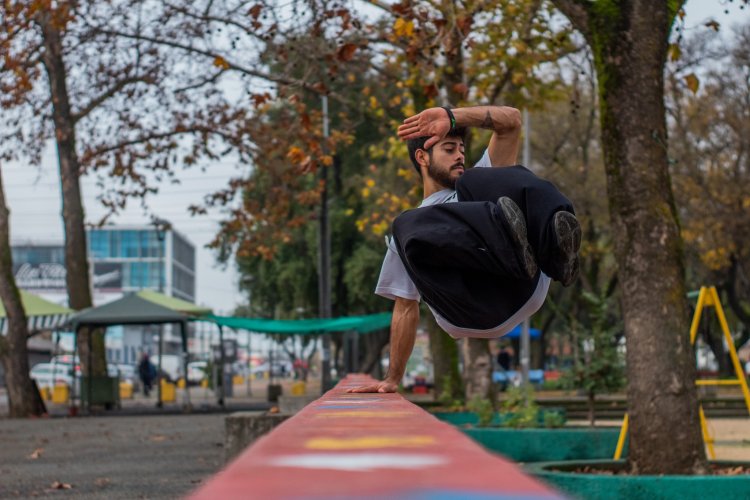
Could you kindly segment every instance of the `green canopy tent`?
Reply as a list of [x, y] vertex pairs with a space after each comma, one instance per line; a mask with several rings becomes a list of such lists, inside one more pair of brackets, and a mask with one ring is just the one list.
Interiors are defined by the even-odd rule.
[[[333, 332], [355, 332], [359, 334], [364, 334], [390, 326], [392, 313], [379, 313], [369, 315], [353, 316], [325, 319], [279, 320], [256, 318], [232, 317], [212, 315], [205, 316], [199, 319], [212, 322], [218, 325], [220, 335], [221, 363], [222, 371], [224, 364], [223, 327], [246, 330], [252, 332], [282, 335], [316, 335]], [[353, 344], [349, 349], [356, 353], [358, 349], [358, 342], [355, 336]], [[219, 399], [219, 403], [223, 405], [223, 392]], [[358, 356], [354, 354], [347, 357], [347, 359]]]
[[390, 326], [392, 313], [379, 313], [369, 315], [344, 317], [325, 319], [279, 320], [208, 315], [201, 319], [213, 322], [220, 326], [224, 326], [234, 329], [242, 329], [254, 332], [288, 335], [310, 335], [333, 332], [355, 331], [359, 333], [366, 333]]
[[[44, 331], [51, 330], [55, 330], [65, 325], [74, 311], [68, 308], [49, 301], [43, 298], [23, 290], [19, 290], [23, 307], [28, 320], [28, 328], [31, 335]], [[0, 334], [7, 334], [8, 325], [6, 311], [0, 300]]]
[[[89, 308], [79, 312], [71, 317], [69, 323], [77, 338], [80, 331], [85, 328], [105, 328], [109, 326], [124, 325], [179, 324], [182, 343], [184, 372], [186, 375], [188, 362], [187, 345], [187, 332], [186, 325], [189, 318], [186, 314], [158, 304], [134, 294], [131, 294], [101, 306]], [[90, 408], [92, 393], [92, 383], [88, 383], [87, 387], [88, 402]], [[190, 402], [188, 384], [185, 384], [186, 405], [190, 407]], [[161, 383], [158, 383], [158, 405], [162, 406]], [[87, 363], [89, 380], [91, 380], [91, 361], [90, 356]], [[161, 373], [161, 360], [162, 348], [159, 352], [159, 373]], [[91, 336], [89, 336], [89, 357], [91, 352]], [[160, 347], [162, 334], [160, 331], [159, 338]]]

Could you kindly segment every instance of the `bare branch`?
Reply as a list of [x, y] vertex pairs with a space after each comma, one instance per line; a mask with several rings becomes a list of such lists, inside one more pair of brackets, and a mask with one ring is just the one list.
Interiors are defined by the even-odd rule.
[[132, 76], [120, 80], [107, 90], [93, 99], [77, 113], [73, 113], [72, 116], [73, 122], [76, 123], [81, 119], [87, 116], [91, 112], [108, 99], [112, 97], [129, 84], [141, 82], [148, 82], [148, 78]]
[[100, 33], [131, 39], [150, 42], [156, 44], [170, 47], [190, 53], [204, 56], [213, 60], [221, 60], [223, 66], [227, 69], [231, 69], [247, 75], [252, 76], [276, 83], [305, 89], [320, 95], [325, 94], [342, 103], [347, 103], [346, 98], [335, 92], [322, 92], [318, 86], [302, 80], [293, 79], [276, 76], [243, 66], [238, 63], [227, 60], [224, 55], [208, 50], [195, 47], [177, 42], [173, 40], [166, 40], [143, 35], [120, 32], [121, 31], [103, 29]]

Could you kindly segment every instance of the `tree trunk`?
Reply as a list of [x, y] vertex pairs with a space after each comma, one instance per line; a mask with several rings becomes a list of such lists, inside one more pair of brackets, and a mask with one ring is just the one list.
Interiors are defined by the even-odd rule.
[[376, 378], [381, 378], [382, 371], [381, 360], [384, 347], [389, 343], [389, 330], [383, 330], [378, 332], [374, 332], [360, 337], [360, 342], [362, 343], [361, 356], [358, 369], [358, 373], [366, 373], [371, 375]]
[[0, 298], [6, 311], [8, 327], [7, 337], [0, 334], [0, 360], [4, 368], [9, 407], [9, 417], [20, 418], [45, 414], [45, 408], [38, 391], [29, 374], [29, 365], [27, 347], [28, 332], [27, 319], [12, 270], [12, 260], [10, 246], [9, 213], [4, 196], [4, 190], [0, 171]]
[[[79, 181], [80, 169], [76, 150], [75, 133], [75, 121], [71, 109], [66, 79], [67, 75], [63, 57], [63, 45], [60, 27], [50, 14], [45, 12], [39, 15], [37, 21], [42, 31], [44, 48], [43, 63], [48, 76], [53, 108], [53, 115], [62, 189], [62, 215], [65, 233], [65, 253], [66, 283], [69, 306], [77, 311], [92, 306], [92, 301], [88, 263], [84, 212]], [[92, 362], [91, 373], [95, 375], [106, 375], [107, 371], [103, 330], [95, 330], [92, 335]], [[89, 331], [85, 330], [78, 337], [78, 353], [83, 366], [88, 362], [88, 339]], [[88, 373], [88, 367], [84, 367], [83, 373]]]
[[705, 472], [705, 454], [699, 421], [693, 349], [690, 343], [682, 245], [668, 170], [664, 97], [664, 68], [671, 25], [682, 2], [651, 2], [646, 0], [582, 2], [571, 0], [554, 1], [584, 34], [594, 53], [599, 88], [601, 125], [610, 211], [614, 232], [615, 252], [621, 289], [627, 348], [628, 403], [630, 420], [630, 448], [628, 460], [633, 474], [687, 474]]
[[447, 390], [451, 393], [446, 396], [452, 401], [464, 399], [463, 385], [458, 362], [458, 347], [456, 341], [439, 328], [432, 314], [429, 312], [422, 315], [424, 320], [429, 339], [430, 353], [433, 364], [434, 394], [436, 398], [440, 398]]
[[588, 415], [589, 425], [594, 428], [595, 424], [595, 394], [593, 391], [589, 391], [587, 400], [588, 410]]
[[492, 381], [492, 357], [490, 352], [488, 339], [467, 338], [462, 341], [462, 345], [464, 365], [463, 369], [464, 373], [465, 393], [466, 402], [470, 401], [477, 396], [489, 399], [492, 403], [494, 408], [497, 401], [495, 387]]

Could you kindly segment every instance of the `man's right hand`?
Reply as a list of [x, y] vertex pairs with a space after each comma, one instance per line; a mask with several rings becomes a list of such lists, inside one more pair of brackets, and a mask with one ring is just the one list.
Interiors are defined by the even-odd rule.
[[397, 392], [398, 387], [398, 383], [394, 383], [388, 380], [384, 380], [375, 384], [367, 385], [349, 389], [345, 392], [350, 393], [392, 393]]

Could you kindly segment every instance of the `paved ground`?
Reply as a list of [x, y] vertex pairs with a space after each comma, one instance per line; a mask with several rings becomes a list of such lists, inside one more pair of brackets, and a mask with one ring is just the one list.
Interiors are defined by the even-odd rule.
[[200, 415], [111, 417], [84, 417], [72, 419], [0, 420], [0, 498], [54, 497], [59, 498], [94, 499], [178, 498], [197, 487], [202, 480], [219, 470], [223, 463], [223, 444], [224, 414]]

